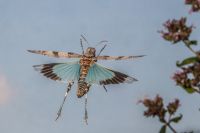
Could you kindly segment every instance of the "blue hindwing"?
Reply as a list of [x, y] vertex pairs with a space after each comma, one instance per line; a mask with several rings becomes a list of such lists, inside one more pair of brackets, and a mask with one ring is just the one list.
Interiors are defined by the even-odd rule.
[[73, 81], [77, 81], [79, 79], [80, 73], [80, 64], [77, 62], [73, 62], [69, 63], [56, 63], [46, 64], [34, 66], [36, 69], [37, 70], [41, 72], [42, 74], [48, 78], [55, 80], [62, 81], [62, 82]]
[[91, 84], [95, 84], [106, 85], [111, 84], [128, 83], [132, 83], [133, 81], [137, 81], [136, 79], [129, 76], [125, 74], [109, 69], [99, 65], [95, 63], [90, 67], [90, 68], [86, 77], [86, 82]]

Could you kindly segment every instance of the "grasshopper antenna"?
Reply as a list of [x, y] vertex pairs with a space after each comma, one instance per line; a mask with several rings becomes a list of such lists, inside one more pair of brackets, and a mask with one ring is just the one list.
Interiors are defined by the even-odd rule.
[[82, 49], [82, 53], [84, 56], [84, 49], [81, 37], [80, 39], [80, 44]]
[[104, 50], [107, 45], [106, 43], [101, 49], [98, 55], [96, 56], [99, 56], [103, 50]]
[[100, 45], [104, 43], [108, 43], [108, 41], [106, 40], [101, 40], [103, 41], [98, 42], [95, 47], [98, 47], [96, 46]]
[[87, 44], [88, 45], [90, 46], [89, 42], [87, 40], [84, 36], [85, 35], [81, 35], [82, 38]]
[[105, 48], [108, 44], [106, 44], [104, 43], [108, 43], [108, 41], [107, 40], [103, 40], [98, 43], [97, 44], [95, 47], [97, 47], [98, 45], [105, 44], [104, 45], [99, 52], [98, 57], [101, 53]]

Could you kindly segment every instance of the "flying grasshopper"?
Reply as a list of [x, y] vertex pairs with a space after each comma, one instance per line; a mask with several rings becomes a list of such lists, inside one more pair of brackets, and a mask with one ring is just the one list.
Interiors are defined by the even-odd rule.
[[[83, 40], [89, 44], [85, 37], [81, 35], [80, 43], [81, 45], [82, 50], [82, 54], [79, 54], [71, 52], [52, 51], [38, 50], [27, 50], [32, 53], [39, 54], [51, 57], [62, 58], [77, 58], [80, 60], [75, 62], [59, 63], [54, 63], [38, 65], [33, 66], [34, 68], [48, 78], [49, 78], [56, 81], [60, 81], [64, 82], [68, 84], [67, 87], [65, 95], [62, 103], [58, 111], [57, 115], [56, 120], [61, 116], [62, 109], [65, 101], [70, 90], [74, 83], [75, 82], [77, 82], [78, 86], [77, 93], [77, 97], [80, 98], [84, 96], [85, 94], [85, 114], [84, 119], [87, 125], [88, 114], [87, 116], [87, 94], [93, 84], [95, 84], [102, 85], [105, 90], [107, 91], [106, 87], [104, 86], [111, 84], [127, 83], [131, 83], [135, 81], [137, 81], [137, 79], [117, 71], [109, 69], [98, 64], [97, 63], [98, 60], [119, 60], [134, 59], [139, 58], [144, 56], [145, 55], [133, 56], [110, 56], [104, 55], [102, 56], [100, 55], [107, 45], [107, 44], [103, 46], [98, 54], [96, 54], [96, 49], [92, 47], [88, 47], [85, 51], [83, 45]], [[108, 42], [106, 41], [102, 41], [98, 44], [102, 43], [106, 43]]]

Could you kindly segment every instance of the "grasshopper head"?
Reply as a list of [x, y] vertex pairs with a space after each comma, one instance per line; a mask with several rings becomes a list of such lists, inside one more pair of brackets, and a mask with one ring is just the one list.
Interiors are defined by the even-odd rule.
[[96, 55], [96, 49], [92, 47], [88, 47], [86, 50], [86, 51], [85, 55], [91, 57], [95, 57]]

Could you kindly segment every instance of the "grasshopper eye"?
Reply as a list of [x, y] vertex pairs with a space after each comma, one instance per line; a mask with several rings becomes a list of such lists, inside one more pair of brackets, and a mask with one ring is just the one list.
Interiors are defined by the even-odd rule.
[[94, 49], [95, 48], [91, 49], [92, 53], [95, 53], [97, 51]]

